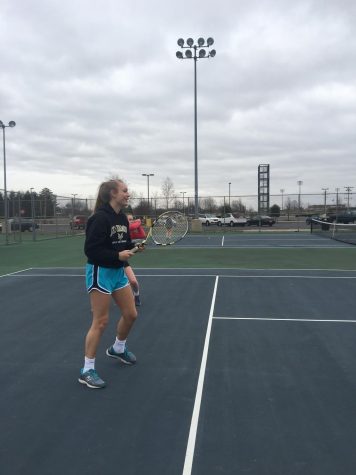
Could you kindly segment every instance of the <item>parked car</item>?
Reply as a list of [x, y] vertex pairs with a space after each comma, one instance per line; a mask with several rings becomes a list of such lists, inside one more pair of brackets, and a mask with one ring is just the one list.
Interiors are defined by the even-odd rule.
[[339, 214], [334, 213], [327, 216], [327, 221], [346, 224], [353, 223], [356, 221], [356, 212], [354, 211], [344, 211], [342, 212], [337, 213]]
[[307, 216], [306, 219], [306, 224], [309, 225], [310, 225], [313, 219], [319, 220], [323, 220], [321, 219], [323, 218], [318, 215], [313, 215], [311, 216]]
[[20, 230], [21, 232], [28, 231], [30, 232], [33, 231], [33, 228], [38, 229], [39, 225], [35, 222], [35, 224], [32, 219], [26, 218], [12, 218], [8, 220], [8, 229], [12, 231], [18, 231]]
[[276, 221], [272, 218], [268, 216], [256, 215], [258, 216], [251, 217], [247, 219], [247, 225], [249, 226], [253, 225], [262, 226], [272, 226]]
[[208, 226], [214, 224], [218, 224], [219, 222], [219, 218], [212, 214], [199, 214], [198, 218], [202, 223], [204, 225]]
[[247, 222], [247, 219], [243, 217], [237, 217], [235, 216], [231, 213], [227, 213], [220, 216], [218, 225], [222, 226], [223, 225], [227, 225], [232, 227], [235, 226], [245, 226]]
[[88, 217], [84, 215], [75, 215], [70, 222], [70, 228], [73, 229], [85, 229], [87, 223]]

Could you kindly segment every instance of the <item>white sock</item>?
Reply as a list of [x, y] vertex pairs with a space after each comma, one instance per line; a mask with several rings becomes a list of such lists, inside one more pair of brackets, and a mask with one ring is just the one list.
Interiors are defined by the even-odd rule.
[[89, 358], [85, 357], [84, 361], [84, 365], [83, 372], [86, 372], [90, 370], [91, 369], [95, 369], [95, 358]]
[[123, 353], [125, 349], [126, 341], [127, 340], [119, 340], [116, 336], [115, 344], [114, 342], [113, 348], [116, 353]]
[[135, 296], [139, 296], [139, 290], [135, 291], [133, 290], [134, 297]]

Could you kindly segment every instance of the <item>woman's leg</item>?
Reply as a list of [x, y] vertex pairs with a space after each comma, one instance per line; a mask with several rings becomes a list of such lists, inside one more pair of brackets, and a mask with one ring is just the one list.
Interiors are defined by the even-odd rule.
[[119, 308], [121, 312], [121, 317], [118, 323], [117, 328], [117, 338], [121, 341], [126, 340], [133, 325], [137, 317], [137, 313], [132, 292], [129, 286], [127, 286], [112, 293], [112, 297]]
[[92, 311], [92, 318], [93, 316], [92, 324], [87, 334], [85, 342], [85, 356], [88, 358], [95, 358], [96, 354], [97, 348], [99, 344], [101, 336], [107, 325], [109, 320], [109, 312], [111, 297], [111, 295], [103, 293], [97, 290], [92, 290], [90, 293], [90, 299]]

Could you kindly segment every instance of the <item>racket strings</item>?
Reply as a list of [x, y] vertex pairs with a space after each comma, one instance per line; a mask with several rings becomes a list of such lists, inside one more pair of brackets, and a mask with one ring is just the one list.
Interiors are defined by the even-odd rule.
[[152, 229], [152, 238], [156, 244], [167, 245], [172, 244], [176, 242], [184, 237], [188, 229], [188, 224], [187, 220], [185, 216], [179, 213], [167, 212], [159, 217], [155, 222]]

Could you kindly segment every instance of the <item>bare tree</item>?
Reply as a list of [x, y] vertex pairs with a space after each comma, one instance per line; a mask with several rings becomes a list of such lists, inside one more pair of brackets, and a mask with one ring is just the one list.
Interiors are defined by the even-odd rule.
[[205, 197], [207, 198], [202, 198], [200, 201], [200, 208], [206, 212], [211, 213], [212, 213], [216, 212], [217, 208], [217, 205], [215, 199], [212, 197]]
[[231, 204], [232, 212], [235, 212], [243, 214], [246, 213], [246, 207], [243, 203], [241, 199], [237, 199], [239, 200], [233, 200]]
[[165, 198], [166, 204], [166, 208], [168, 211], [169, 207], [169, 203], [174, 196], [175, 194], [174, 186], [172, 181], [168, 176], [163, 182], [161, 188], [163, 197]]

